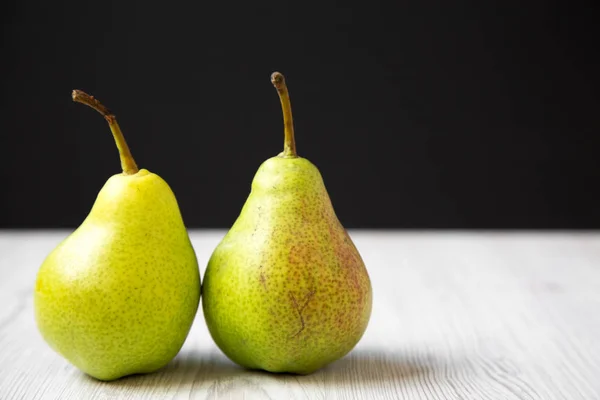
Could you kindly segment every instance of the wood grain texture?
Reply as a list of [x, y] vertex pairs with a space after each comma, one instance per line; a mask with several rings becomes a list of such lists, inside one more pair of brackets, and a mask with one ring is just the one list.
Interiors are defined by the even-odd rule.
[[[509, 234], [448, 232], [444, 233], [350, 232], [369, 268], [374, 291], [373, 313], [367, 332], [359, 344], [348, 356], [309, 376], [277, 375], [243, 370], [226, 359], [210, 339], [200, 310], [184, 348], [169, 366], [154, 374], [126, 378], [110, 383], [98, 382], [84, 375], [53, 352], [43, 341], [33, 320], [32, 295], [36, 272], [43, 259], [69, 232], [63, 231], [29, 232], [0, 231], [0, 399], [380, 399], [600, 399], [600, 233]], [[203, 272], [211, 252], [223, 235], [224, 231], [192, 232], [192, 239]]]

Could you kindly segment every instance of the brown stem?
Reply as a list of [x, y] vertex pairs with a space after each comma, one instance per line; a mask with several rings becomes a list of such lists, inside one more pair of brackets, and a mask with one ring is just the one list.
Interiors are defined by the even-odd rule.
[[84, 104], [94, 109], [104, 117], [108, 123], [112, 133], [119, 152], [123, 173], [127, 175], [131, 175], [138, 172], [138, 168], [117, 122], [115, 115], [111, 113], [108, 109], [92, 96], [80, 90], [73, 90], [72, 95], [73, 101]]
[[288, 90], [286, 85], [284, 76], [278, 72], [274, 72], [271, 76], [271, 82], [277, 90], [280, 100], [283, 112], [284, 126], [284, 150], [282, 156], [288, 158], [293, 158], [297, 157], [296, 146], [295, 142], [293, 120], [291, 108], [291, 104]]

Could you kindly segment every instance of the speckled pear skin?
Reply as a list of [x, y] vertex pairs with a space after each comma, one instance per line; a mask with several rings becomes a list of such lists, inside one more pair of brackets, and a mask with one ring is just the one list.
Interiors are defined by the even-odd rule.
[[248, 368], [277, 372], [308, 374], [347, 354], [357, 343], [366, 329], [371, 312], [372, 292], [369, 277], [361, 256], [336, 216], [319, 171], [307, 159], [278, 156], [263, 162], [253, 181], [251, 192], [236, 222], [212, 254], [204, 276], [202, 301], [204, 314], [209, 330], [218, 347], [233, 361]]
[[184, 343], [198, 308], [200, 295], [200, 279], [197, 261], [174, 195], [166, 182], [156, 175], [143, 169], [134, 175], [119, 174], [111, 177], [99, 193], [91, 212], [79, 228], [59, 245], [46, 259], [38, 272], [34, 296], [36, 322], [42, 335], [52, 348], [81, 370], [100, 380], [112, 380], [135, 373], [147, 373], [160, 369], [173, 359]]

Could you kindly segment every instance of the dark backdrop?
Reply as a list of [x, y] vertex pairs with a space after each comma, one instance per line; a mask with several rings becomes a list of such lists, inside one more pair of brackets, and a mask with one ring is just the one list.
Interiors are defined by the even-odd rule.
[[74, 227], [84, 219], [105, 179], [120, 171], [116, 148], [104, 120], [88, 108], [71, 102], [70, 89], [79, 88], [96, 96], [115, 112], [138, 164], [162, 176], [173, 187], [188, 227], [227, 227], [232, 224], [248, 194], [252, 178], [261, 161], [281, 151], [283, 138], [279, 99], [268, 78], [275, 69], [285, 73], [292, 97], [299, 153], [319, 166], [341, 222], [351, 228], [600, 228], [600, 138], [597, 49], [592, 30], [599, 16], [589, 5], [571, 3], [486, 1], [362, 2], [349, 3], [322, 1], [312, 9], [303, 2], [220, 2], [108, 1], [98, 2], [29, 0], [4, 4], [2, 12], [2, 53], [0, 65], [2, 92], [0, 153], [1, 187], [0, 227]]

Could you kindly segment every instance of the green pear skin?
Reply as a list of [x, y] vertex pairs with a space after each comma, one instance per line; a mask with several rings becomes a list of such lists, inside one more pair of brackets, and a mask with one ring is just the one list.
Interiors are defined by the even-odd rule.
[[128, 375], [153, 372], [163, 367], [175, 357], [186, 339], [199, 306], [200, 292], [200, 277], [196, 256], [183, 222], [175, 196], [166, 182], [157, 175], [144, 169], [138, 170], [114, 116], [93, 97], [76, 90], [72, 100], [88, 105], [101, 113], [108, 122], [118, 147], [124, 172], [110, 177], [99, 193], [90, 213], [81, 225], [49, 254], [38, 271], [34, 294], [35, 317], [40, 333], [52, 348], [82, 371], [97, 379], [109, 381]]
[[79, 228], [59, 245], [46, 259], [39, 270], [35, 290], [35, 316], [40, 332], [51, 347], [84, 372], [100, 380], [111, 380], [135, 373], [148, 373], [161, 368], [174, 358], [184, 343], [197, 310], [200, 294], [200, 278], [195, 254], [183, 223], [175, 197], [166, 182], [156, 175], [142, 169], [135, 175], [116, 175], [110, 178], [101, 191], [89, 215]]
[[306, 159], [283, 153], [264, 162], [255, 175], [250, 194], [238, 218], [211, 256], [203, 280], [202, 305], [207, 326], [218, 347], [233, 361], [247, 368], [278, 372], [308, 374], [347, 354], [357, 343], [365, 331], [371, 314], [372, 292], [369, 277], [361, 256], [336, 216], [319, 171]]

